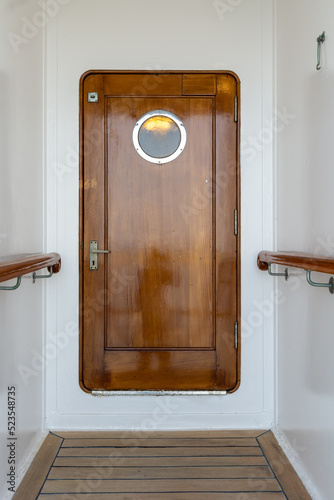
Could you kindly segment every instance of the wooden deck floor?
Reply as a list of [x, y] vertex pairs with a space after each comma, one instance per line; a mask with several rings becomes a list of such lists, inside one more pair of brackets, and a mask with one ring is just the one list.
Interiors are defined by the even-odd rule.
[[151, 432], [141, 433], [119, 431], [115, 432], [70, 432], [50, 433], [46, 439], [12, 500], [104, 500], [108, 499], [127, 500], [244, 500], [309, 500], [310, 497], [271, 432], [260, 431]]

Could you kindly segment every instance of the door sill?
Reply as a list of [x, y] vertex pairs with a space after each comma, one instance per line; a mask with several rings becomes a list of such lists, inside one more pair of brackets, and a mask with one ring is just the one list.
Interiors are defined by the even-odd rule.
[[215, 395], [226, 395], [228, 391], [224, 390], [219, 391], [211, 390], [204, 391], [199, 390], [187, 391], [186, 390], [182, 391], [174, 390], [176, 391], [168, 390], [137, 390], [139, 391], [131, 390], [119, 390], [109, 391], [97, 390], [91, 392], [92, 395], [100, 397], [103, 396], [167, 396], [180, 396], [178, 395], [187, 396]]

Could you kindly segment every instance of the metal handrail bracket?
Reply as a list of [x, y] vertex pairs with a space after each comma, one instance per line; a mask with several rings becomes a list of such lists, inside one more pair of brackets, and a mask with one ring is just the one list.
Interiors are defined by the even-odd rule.
[[35, 271], [34, 273], [33, 271], [32, 278], [33, 283], [35, 283], [36, 279], [47, 279], [52, 277], [53, 275], [53, 266], [52, 266], [48, 275], [37, 275]]
[[17, 283], [13, 286], [0, 286], [0, 291], [10, 291], [15, 290], [20, 287], [21, 281], [21, 276], [20, 276], [18, 277], [17, 278]]
[[271, 263], [268, 263], [268, 272], [270, 276], [279, 277], [284, 276], [286, 281], [288, 281], [289, 276], [288, 269], [289, 268], [285, 268], [285, 269], [284, 273], [273, 273], [271, 270]]
[[328, 288], [330, 293], [333, 294], [334, 294], [334, 278], [332, 277], [330, 278], [329, 283], [319, 283], [312, 281], [311, 276], [311, 271], [307, 270], [306, 271], [306, 275], [307, 281], [311, 286], [318, 287], [324, 287]]

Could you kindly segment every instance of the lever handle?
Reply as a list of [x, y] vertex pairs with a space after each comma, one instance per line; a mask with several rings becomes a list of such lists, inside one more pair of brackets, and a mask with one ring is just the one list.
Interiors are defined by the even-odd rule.
[[91, 241], [90, 242], [90, 265], [89, 269], [92, 270], [97, 270], [98, 268], [98, 260], [97, 255], [100, 254], [107, 254], [112, 253], [108, 250], [99, 250], [98, 247], [98, 242], [97, 240], [93, 240]]

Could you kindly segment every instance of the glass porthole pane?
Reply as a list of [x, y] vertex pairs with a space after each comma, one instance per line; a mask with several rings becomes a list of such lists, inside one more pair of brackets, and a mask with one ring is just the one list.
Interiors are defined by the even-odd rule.
[[133, 132], [133, 144], [139, 155], [147, 161], [160, 164], [169, 162], [178, 157], [184, 149], [186, 142], [186, 131], [181, 121], [176, 115], [164, 110], [154, 110], [142, 116], [135, 125]]
[[138, 137], [139, 143], [144, 152], [148, 155], [155, 158], [164, 158], [173, 154], [179, 146], [181, 141], [181, 134], [179, 129], [175, 122], [167, 116], [158, 115], [148, 119], [141, 125]]

